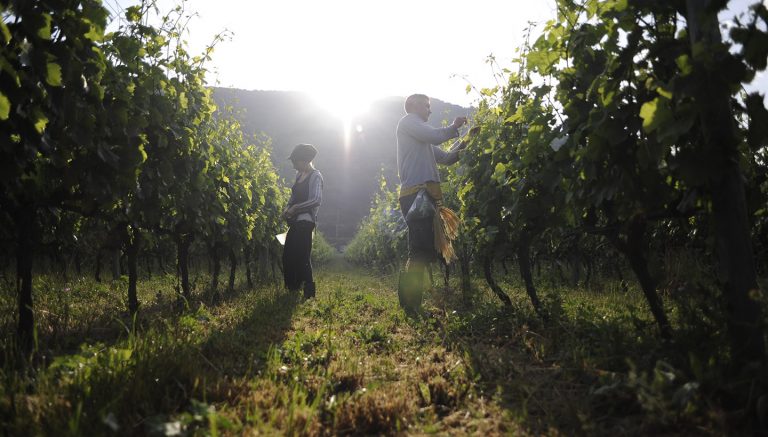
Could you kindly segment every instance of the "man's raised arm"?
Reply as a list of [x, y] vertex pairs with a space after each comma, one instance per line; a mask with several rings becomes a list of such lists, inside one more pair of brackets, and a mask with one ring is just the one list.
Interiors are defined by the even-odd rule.
[[457, 117], [450, 126], [441, 128], [435, 128], [429, 125], [425, 122], [420, 121], [415, 117], [406, 117], [401, 122], [399, 128], [404, 132], [421, 142], [432, 144], [440, 144], [448, 140], [459, 136], [458, 128], [466, 122], [466, 117]]

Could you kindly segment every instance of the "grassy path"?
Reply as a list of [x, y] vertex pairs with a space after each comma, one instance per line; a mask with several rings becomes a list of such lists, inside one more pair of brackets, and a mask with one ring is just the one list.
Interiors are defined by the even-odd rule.
[[[678, 394], [697, 396], [680, 373], [668, 366], [653, 374], [632, 373], [627, 358], [653, 369], [655, 339], [645, 333], [652, 322], [638, 318], [631, 295], [577, 290], [562, 294], [567, 301], [546, 301], [552, 319], [545, 325], [533, 313], [522, 289], [508, 288], [514, 306], [504, 309], [480, 283], [472, 307], [467, 309], [454, 289], [438, 286], [427, 293], [422, 316], [409, 317], [398, 307], [395, 275], [375, 276], [337, 260], [317, 271], [317, 298], [307, 301], [270, 285], [237, 290], [214, 302], [200, 294], [189, 311], [179, 312], [170, 276], [140, 282], [141, 316], [133, 332], [122, 310], [122, 283], [98, 285], [87, 280], [69, 284], [40, 284], [39, 315], [40, 347], [38, 372], [18, 372], [5, 336], [0, 377], [0, 422], [7, 435], [412, 435], [650, 435], [662, 433], [718, 434], [696, 409], [688, 417], [673, 411]], [[61, 307], [63, 291], [69, 303]], [[3, 326], [11, 326], [12, 319], [3, 319]], [[11, 300], [0, 303], [12, 308]]]
[[[537, 426], [529, 430], [518, 421], [529, 409], [540, 415], [548, 414], [541, 402], [552, 403], [553, 383], [558, 371], [535, 363], [517, 348], [504, 343], [513, 340], [493, 335], [473, 335], [467, 331], [480, 326], [462, 326], [466, 323], [451, 306], [451, 290], [435, 289], [426, 299], [424, 316], [415, 318], [408, 317], [398, 308], [394, 276], [372, 277], [339, 262], [318, 273], [318, 296], [306, 303], [290, 295], [280, 299], [283, 306], [277, 312], [292, 312], [287, 325], [267, 323], [240, 324], [235, 335], [213, 345], [207, 353], [222, 357], [222, 366], [236, 368], [237, 357], [247, 356], [254, 364], [249, 370], [238, 369], [240, 376], [234, 384], [236, 393], [217, 405], [219, 413], [234, 425], [232, 431], [259, 434], [283, 433], [315, 435], [400, 433], [416, 435], [512, 434], [517, 435], [546, 431]], [[227, 320], [232, 309], [243, 305], [229, 305], [213, 313], [215, 319]], [[257, 353], [257, 343], [274, 342], [274, 347]], [[236, 346], [251, 341], [254, 347], [241, 350]]]
[[[269, 328], [255, 324], [238, 332], [246, 337], [259, 336], [278, 341], [261, 356], [249, 356], [257, 364], [239, 379], [237, 395], [218, 405], [220, 414], [234, 424], [232, 431], [261, 434], [281, 433], [314, 435], [399, 433], [416, 434], [497, 434], [509, 432], [519, 433], [508, 413], [504, 412], [491, 393], [485, 394], [477, 383], [478, 376], [472, 369], [472, 358], [449, 341], [443, 327], [447, 314], [429, 305], [424, 318], [409, 318], [398, 308], [393, 277], [372, 277], [338, 264], [318, 273], [318, 294], [316, 299], [305, 302], [288, 297], [283, 302], [293, 307], [290, 323], [282, 334], [268, 334]], [[212, 348], [220, 357], [226, 342]], [[213, 316], [227, 318], [225, 310]]]

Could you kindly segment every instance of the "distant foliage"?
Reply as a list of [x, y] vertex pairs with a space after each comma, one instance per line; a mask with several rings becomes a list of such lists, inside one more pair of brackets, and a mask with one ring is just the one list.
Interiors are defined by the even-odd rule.
[[382, 177], [380, 185], [381, 189], [374, 199], [370, 214], [363, 220], [357, 233], [344, 252], [346, 259], [355, 264], [380, 270], [395, 269], [402, 265], [407, 254], [407, 227], [399, 208], [397, 192], [388, 190], [384, 179]]
[[331, 261], [337, 253], [337, 250], [329, 244], [327, 240], [321, 232], [315, 231], [312, 244], [312, 251], [311, 255], [313, 264], [323, 265]]

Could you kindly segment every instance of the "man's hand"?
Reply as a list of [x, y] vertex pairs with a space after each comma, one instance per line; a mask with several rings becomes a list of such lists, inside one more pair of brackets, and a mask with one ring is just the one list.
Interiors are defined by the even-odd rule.
[[451, 125], [451, 127], [455, 129], [459, 129], [462, 126], [467, 123], [467, 118], [462, 116], [463, 117], [456, 117]]

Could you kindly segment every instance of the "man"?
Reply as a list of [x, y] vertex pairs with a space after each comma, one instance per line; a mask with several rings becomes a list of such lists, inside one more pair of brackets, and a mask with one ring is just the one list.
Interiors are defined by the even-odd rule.
[[[404, 107], [406, 115], [400, 119], [396, 129], [398, 167], [401, 186], [399, 199], [402, 215], [406, 217], [419, 192], [423, 190], [428, 193], [433, 202], [441, 202], [440, 179], [437, 164], [449, 165], [458, 162], [459, 152], [466, 147], [467, 142], [457, 142], [448, 152], [437, 146], [459, 135], [459, 128], [467, 122], [465, 117], [456, 117], [449, 127], [435, 128], [426, 124], [432, 112], [429, 98], [422, 94], [415, 94], [407, 97]], [[436, 259], [434, 217], [407, 220], [408, 232], [408, 260], [405, 273], [401, 275], [398, 291], [402, 305], [407, 309], [420, 306], [425, 266]]]

